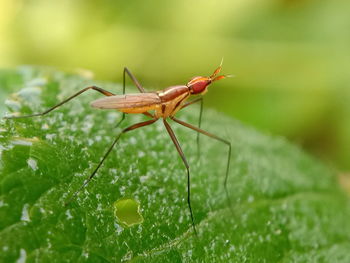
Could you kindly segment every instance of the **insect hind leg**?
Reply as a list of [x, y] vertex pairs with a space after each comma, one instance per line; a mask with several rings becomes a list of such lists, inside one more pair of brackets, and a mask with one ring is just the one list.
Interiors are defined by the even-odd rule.
[[190, 177], [190, 168], [186, 158], [178, 141], [172, 129], [168, 123], [164, 118], [163, 121], [163, 122], [175, 146], [186, 168], [187, 174], [187, 201], [190, 213], [192, 225], [195, 234], [197, 237], [197, 231], [195, 225], [193, 213], [191, 203], [191, 196]]
[[230, 210], [233, 215], [234, 213], [232, 203], [227, 186], [228, 179], [230, 167], [231, 153], [231, 142], [222, 138], [217, 136], [218, 135], [213, 134], [201, 129], [190, 124], [180, 120], [174, 117], [171, 117], [172, 120], [180, 124], [181, 125], [186, 127], [203, 134], [207, 136], [223, 143], [227, 145], [228, 149], [227, 160], [225, 177], [224, 182], [224, 187], [226, 195], [226, 199]]
[[96, 86], [90, 86], [81, 90], [63, 101], [50, 108], [43, 112], [29, 115], [17, 116], [7, 116], [3, 118], [6, 119], [12, 119], [27, 118], [41, 116], [45, 115], [59, 107], [73, 99], [80, 95], [88, 90], [92, 89], [96, 91], [101, 93], [106, 96], [111, 96], [116, 95], [108, 91], [103, 89]]

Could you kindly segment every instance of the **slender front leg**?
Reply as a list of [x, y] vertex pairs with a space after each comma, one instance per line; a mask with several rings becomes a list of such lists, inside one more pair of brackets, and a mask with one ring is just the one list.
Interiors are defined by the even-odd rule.
[[117, 135], [117, 136], [110, 147], [109, 147], [107, 151], [104, 155], [102, 159], [97, 166], [90, 176], [84, 182], [80, 187], [68, 200], [65, 204], [66, 205], [68, 205], [77, 194], [91, 181], [96, 174], [98, 170], [101, 166], [105, 160], [112, 150], [115, 145], [123, 134], [130, 131], [134, 130], [141, 127], [149, 125], [157, 121], [157, 119], [154, 119], [150, 120], [138, 123], [130, 126], [122, 130], [122, 132]]
[[45, 111], [41, 113], [31, 114], [32, 115], [16, 116], [3, 117], [6, 119], [11, 119], [26, 118], [31, 117], [42, 116], [50, 112], [66, 103], [90, 89], [92, 89], [101, 93], [106, 96], [112, 96], [116, 94], [114, 94], [101, 88], [95, 86], [91, 86], [81, 90], [75, 94], [63, 101]]
[[181, 106], [180, 110], [187, 107], [188, 106], [189, 106], [195, 103], [203, 101], [203, 97], [198, 97], [200, 98], [197, 98], [191, 101], [185, 103]]
[[231, 211], [233, 213], [232, 203], [229, 196], [227, 188], [227, 183], [230, 165], [231, 153], [231, 142], [230, 142], [215, 135], [203, 130], [188, 123], [182, 121], [174, 117], [171, 117], [171, 119], [180, 124], [186, 127], [203, 134], [209, 137], [217, 140], [224, 143], [228, 146], [228, 155], [226, 171], [224, 182], [224, 188], [226, 193], [227, 199], [228, 204]]
[[[203, 104], [204, 102], [203, 97], [198, 97], [200, 98], [197, 98], [192, 101], [186, 103], [180, 108], [182, 109], [195, 103], [200, 102], [200, 111], [199, 118], [198, 127], [201, 128], [202, 115], [203, 109]], [[200, 133], [198, 132], [197, 131], [197, 136], [196, 140], [197, 144], [197, 156], [199, 159], [200, 151], [200, 145], [199, 141], [200, 137]]]
[[164, 124], [176, 148], [186, 168], [187, 172], [187, 189], [188, 194], [187, 199], [188, 205], [190, 212], [193, 229], [196, 235], [197, 235], [196, 227], [195, 226], [194, 222], [194, 218], [191, 205], [190, 184], [190, 174], [189, 165], [184, 154], [180, 145], [173, 131], [170, 126], [167, 122], [166, 119], [163, 119]]

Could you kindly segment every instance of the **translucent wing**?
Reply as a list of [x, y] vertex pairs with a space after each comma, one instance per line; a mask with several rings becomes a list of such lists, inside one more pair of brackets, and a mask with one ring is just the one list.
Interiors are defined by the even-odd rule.
[[131, 94], [111, 96], [103, 98], [96, 100], [91, 103], [91, 106], [95, 108], [106, 109], [127, 109], [136, 108], [149, 107], [153, 105], [159, 104], [161, 101], [157, 93], [134, 93], [136, 94]]

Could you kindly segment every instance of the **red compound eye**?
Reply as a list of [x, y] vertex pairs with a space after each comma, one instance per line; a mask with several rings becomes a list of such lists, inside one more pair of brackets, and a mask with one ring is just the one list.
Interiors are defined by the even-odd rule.
[[192, 79], [187, 85], [190, 89], [192, 94], [197, 94], [201, 93], [205, 91], [207, 86], [211, 83], [211, 80], [209, 78], [205, 77], [196, 77]]

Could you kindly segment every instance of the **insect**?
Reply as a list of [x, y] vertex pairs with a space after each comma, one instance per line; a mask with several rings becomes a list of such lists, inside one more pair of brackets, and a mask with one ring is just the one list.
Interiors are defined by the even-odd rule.
[[[123, 73], [123, 95], [117, 95], [96, 86], [90, 86], [85, 88], [68, 98], [43, 112], [31, 115], [15, 116], [7, 116], [6, 119], [11, 119], [35, 117], [45, 115], [85, 92], [91, 89], [103, 94], [107, 97], [95, 100], [91, 104], [92, 107], [102, 109], [114, 109], [123, 113], [121, 120], [116, 124], [119, 126], [125, 118], [125, 114], [143, 114], [151, 118], [146, 121], [140, 122], [125, 128], [118, 134], [92, 173], [74, 193], [65, 204], [67, 204], [91, 181], [114, 147], [122, 135], [133, 130], [152, 124], [161, 119], [181, 158], [186, 169], [187, 177], [187, 201], [193, 229], [196, 235], [197, 233], [191, 203], [190, 167], [175, 134], [172, 129], [167, 120], [170, 119], [183, 126], [197, 132], [197, 145], [199, 148], [199, 134], [202, 134], [226, 144], [228, 148], [228, 154], [225, 178], [224, 181], [224, 187], [229, 205], [231, 206], [227, 188], [227, 182], [230, 164], [231, 148], [231, 144], [229, 141], [219, 137], [200, 128], [202, 115], [203, 103], [203, 95], [207, 92], [208, 86], [214, 82], [230, 76], [231, 75], [218, 75], [222, 68], [222, 61], [220, 65], [209, 77], [198, 76], [193, 78], [185, 85], [172, 86], [162, 90], [153, 92], [146, 92], [132, 73], [125, 67]], [[198, 127], [192, 125], [176, 118], [175, 114], [179, 111], [195, 103], [200, 103], [200, 108], [199, 123]], [[125, 78], [126, 74], [130, 77], [140, 93], [125, 94]], [[196, 98], [189, 100], [192, 96], [196, 96]]]

